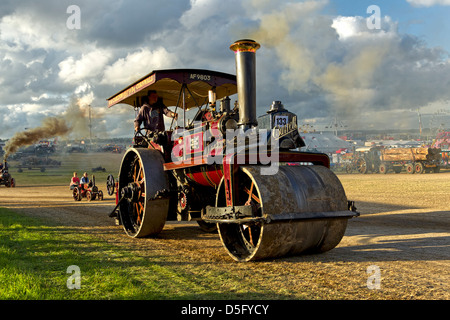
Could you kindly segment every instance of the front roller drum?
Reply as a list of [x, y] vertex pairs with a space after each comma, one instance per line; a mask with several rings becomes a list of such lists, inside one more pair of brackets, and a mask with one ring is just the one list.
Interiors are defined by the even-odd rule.
[[169, 190], [169, 185], [168, 178], [163, 168], [164, 161], [160, 151], [142, 148], [129, 148], [123, 157], [119, 173], [118, 191], [121, 199], [119, 203], [119, 215], [125, 231], [131, 237], [140, 237], [153, 236], [159, 234], [162, 230], [165, 224], [169, 209], [169, 198], [159, 196], [163, 190]]
[[[338, 178], [328, 168], [321, 166], [282, 166], [276, 175], [260, 175], [260, 167], [254, 166], [241, 167], [237, 176], [238, 192], [235, 196], [235, 202], [241, 206], [251, 205], [253, 218], [248, 219], [250, 223], [238, 219], [233, 223], [219, 223], [218, 227], [221, 240], [225, 248], [232, 258], [238, 261], [244, 261], [257, 260], [304, 253], [324, 252], [334, 248], [341, 240], [345, 232], [348, 220], [353, 214], [348, 209], [348, 202], [343, 188]], [[217, 194], [216, 207], [225, 206], [225, 196], [223, 182]]]

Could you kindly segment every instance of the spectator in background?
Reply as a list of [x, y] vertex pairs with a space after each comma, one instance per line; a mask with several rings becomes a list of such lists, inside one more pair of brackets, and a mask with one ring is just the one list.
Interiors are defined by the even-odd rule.
[[82, 177], [81, 180], [81, 184], [84, 185], [84, 188], [87, 188], [89, 183], [89, 180], [87, 172], [84, 172]]
[[77, 172], [75, 172], [74, 171], [73, 176], [71, 179], [70, 186], [70, 190], [74, 190], [73, 189], [80, 184], [80, 180], [77, 175]]

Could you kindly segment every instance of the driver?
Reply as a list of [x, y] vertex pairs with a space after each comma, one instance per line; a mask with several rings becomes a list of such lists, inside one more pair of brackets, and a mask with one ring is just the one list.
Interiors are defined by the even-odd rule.
[[4, 164], [4, 166], [1, 162], [0, 165], [0, 171], [6, 170], [5, 171], [9, 170], [8, 169], [8, 166], [6, 160]]
[[82, 188], [87, 189], [90, 184], [90, 183], [87, 172], [84, 172], [82, 177], [80, 183], [82, 186]]
[[147, 94], [148, 94], [148, 103], [144, 103], [141, 107], [138, 114], [135, 119], [134, 122], [135, 131], [138, 131], [142, 123], [147, 131], [157, 132], [160, 131], [165, 131], [165, 127], [164, 123], [163, 114], [176, 120], [178, 118], [178, 114], [169, 110], [162, 102], [159, 98], [155, 90], [149, 90]]

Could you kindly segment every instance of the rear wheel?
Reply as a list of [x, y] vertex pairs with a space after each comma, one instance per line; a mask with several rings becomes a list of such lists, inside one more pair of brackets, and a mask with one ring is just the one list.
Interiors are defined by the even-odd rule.
[[380, 164], [379, 169], [379, 173], [382, 174], [386, 174], [388, 171], [388, 167], [384, 164]]
[[418, 162], [416, 162], [414, 166], [414, 169], [415, 173], [420, 174], [424, 172], [424, 167], [422, 163]]
[[115, 183], [113, 175], [109, 174], [111, 175], [108, 175], [106, 184], [107, 186], [107, 191], [108, 195], [112, 196], [115, 190]]
[[363, 158], [358, 158], [356, 162], [356, 169], [359, 173], [364, 174], [366, 174], [368, 170], [366, 160]]
[[75, 187], [73, 190], [73, 197], [75, 201], [80, 201], [81, 199], [81, 191], [79, 187]]
[[345, 167], [345, 171], [348, 173], [352, 173], [353, 169], [353, 165], [351, 164], [347, 164]]

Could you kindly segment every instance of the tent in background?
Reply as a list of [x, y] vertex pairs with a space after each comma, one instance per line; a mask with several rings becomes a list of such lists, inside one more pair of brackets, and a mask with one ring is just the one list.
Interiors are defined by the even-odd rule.
[[351, 153], [352, 149], [352, 144], [339, 138], [332, 133], [327, 133], [314, 132], [310, 133], [299, 133], [305, 142], [306, 146], [301, 148], [302, 151], [317, 151], [325, 153], [330, 154], [336, 153], [338, 151], [342, 151], [347, 148]]

